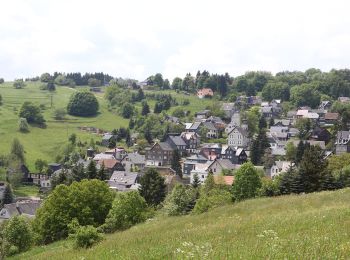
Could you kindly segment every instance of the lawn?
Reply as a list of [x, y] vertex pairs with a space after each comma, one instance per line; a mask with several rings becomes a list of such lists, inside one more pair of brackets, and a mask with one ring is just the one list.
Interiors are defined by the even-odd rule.
[[15, 187], [14, 189], [14, 193], [16, 197], [38, 197], [39, 188], [38, 186], [30, 185], [22, 185], [18, 187]]
[[[75, 91], [79, 91], [81, 88], [74, 89], [66, 87], [57, 87], [57, 90], [52, 94], [47, 91], [43, 91], [39, 89], [40, 83], [31, 82], [23, 89], [14, 89], [11, 83], [7, 83], [0, 85], [0, 93], [3, 98], [3, 104], [0, 108], [0, 154], [5, 154], [9, 152], [12, 141], [15, 137], [19, 139], [26, 151], [25, 156], [30, 170], [35, 170], [34, 165], [35, 160], [39, 158], [46, 160], [49, 162], [53, 161], [58, 151], [67, 141], [69, 136], [73, 133], [77, 134], [78, 138], [83, 142], [91, 139], [100, 140], [100, 137], [93, 134], [80, 131], [77, 127], [84, 126], [92, 126], [106, 130], [110, 130], [128, 125], [128, 120], [124, 119], [115, 113], [108, 111], [108, 106], [102, 95], [97, 95], [100, 105], [100, 110], [98, 116], [86, 118], [69, 116], [63, 121], [54, 120], [52, 116], [54, 109], [59, 108], [65, 108], [71, 95]], [[39, 105], [45, 105], [44, 116], [47, 122], [47, 128], [30, 127], [30, 133], [22, 133], [18, 131], [18, 112], [21, 106], [24, 101], [30, 101]], [[51, 106], [51, 94], [53, 102]]]
[[68, 240], [41, 247], [35, 247], [30, 251], [14, 258], [17, 259], [184, 259], [188, 258], [201, 259], [347, 259], [350, 254], [350, 203], [350, 188], [331, 192], [324, 192], [305, 195], [295, 195], [272, 198], [260, 198], [222, 207], [201, 215], [178, 217], [160, 217], [134, 227], [126, 231], [108, 235], [104, 241], [88, 250], [76, 250], [72, 248], [72, 242]]

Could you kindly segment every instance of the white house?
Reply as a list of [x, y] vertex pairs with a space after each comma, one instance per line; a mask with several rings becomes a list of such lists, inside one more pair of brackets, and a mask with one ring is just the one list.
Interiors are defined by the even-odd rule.
[[250, 138], [248, 138], [248, 134], [247, 131], [240, 127], [236, 126], [228, 134], [228, 145], [230, 146], [234, 146], [246, 148], [249, 146], [250, 142]]
[[295, 164], [289, 161], [275, 161], [274, 165], [271, 168], [270, 172], [271, 178], [275, 178], [274, 177], [279, 175], [288, 171], [288, 170], [291, 166], [295, 166], [293, 165]]

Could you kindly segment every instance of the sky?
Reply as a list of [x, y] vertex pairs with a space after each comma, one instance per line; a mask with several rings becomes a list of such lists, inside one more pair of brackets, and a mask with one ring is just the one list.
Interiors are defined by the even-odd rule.
[[349, 13], [350, 1], [276, 0], [217, 0], [213, 1], [181, 0], [123, 0], [49, 0], [0, 0], [1, 5], [0, 26], [0, 76], [8, 80], [39, 75], [45, 72], [105, 72], [113, 76], [143, 80], [156, 73], [162, 73], [164, 78], [184, 77], [187, 72], [194, 74], [199, 70], [207, 70], [212, 73], [228, 73], [233, 76], [241, 75], [247, 71], [262, 70], [274, 73], [286, 70], [305, 70], [312, 67], [327, 71], [333, 68], [349, 68], [350, 56], [350, 17]]

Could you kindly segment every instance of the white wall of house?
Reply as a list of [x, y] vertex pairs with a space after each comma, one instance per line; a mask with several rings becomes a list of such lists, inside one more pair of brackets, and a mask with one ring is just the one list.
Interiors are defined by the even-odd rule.
[[243, 135], [236, 129], [235, 129], [231, 131], [228, 136], [228, 145], [230, 146], [247, 147], [249, 144], [249, 139]]

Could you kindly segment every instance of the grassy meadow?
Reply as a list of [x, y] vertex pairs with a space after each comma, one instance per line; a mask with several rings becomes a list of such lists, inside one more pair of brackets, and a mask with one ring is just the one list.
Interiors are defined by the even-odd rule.
[[[46, 160], [49, 162], [53, 161], [57, 153], [60, 149], [67, 141], [69, 136], [73, 133], [77, 134], [78, 139], [89, 142], [91, 138], [99, 141], [100, 137], [93, 134], [80, 131], [77, 127], [84, 126], [91, 126], [100, 128], [106, 130], [111, 130], [119, 127], [128, 125], [128, 121], [113, 112], [108, 111], [107, 104], [103, 98], [103, 94], [99, 94], [98, 98], [100, 105], [100, 110], [98, 116], [87, 118], [76, 117], [67, 115], [65, 120], [55, 120], [53, 117], [53, 111], [57, 108], [65, 108], [71, 95], [75, 91], [79, 91], [81, 88], [74, 89], [66, 87], [57, 87], [55, 92], [51, 93], [39, 89], [40, 83], [30, 82], [26, 82], [27, 86], [22, 89], [14, 89], [11, 83], [7, 83], [0, 85], [0, 93], [3, 98], [3, 104], [0, 108], [0, 154], [5, 154], [9, 152], [13, 138], [17, 137], [25, 148], [27, 164], [31, 170], [35, 170], [34, 165], [35, 160], [39, 158]], [[30, 101], [39, 105], [45, 105], [44, 116], [47, 122], [47, 128], [42, 128], [30, 126], [30, 133], [22, 133], [18, 131], [18, 113], [22, 104], [25, 101]], [[51, 96], [52, 95], [53, 105], [51, 108]]]
[[[35, 171], [34, 162], [39, 158], [52, 162], [71, 134], [75, 133], [82, 142], [89, 142], [91, 138], [99, 141], [101, 137], [94, 134], [81, 131], [77, 128], [82, 126], [95, 127], [109, 131], [121, 127], [128, 127], [128, 120], [123, 118], [114, 111], [109, 111], [108, 106], [103, 93], [96, 93], [100, 105], [100, 109], [97, 116], [85, 118], [81, 117], [76, 117], [67, 115], [65, 120], [54, 120], [53, 113], [56, 108], [65, 108], [72, 93], [86, 89], [86, 87], [68, 88], [70, 87], [56, 87], [56, 91], [52, 93], [48, 91], [40, 90], [40, 82], [26, 82], [27, 86], [22, 89], [15, 89], [11, 82], [0, 84], [0, 93], [3, 98], [3, 104], [0, 108], [0, 154], [7, 154], [10, 150], [12, 141], [16, 136], [25, 148], [25, 153], [27, 164], [31, 171]], [[18, 115], [20, 108], [24, 101], [30, 101], [36, 104], [45, 106], [44, 115], [47, 124], [47, 128], [42, 128], [30, 126], [30, 133], [22, 133], [18, 131]], [[213, 103], [213, 100], [202, 100], [193, 95], [180, 94], [169, 90], [167, 91], [156, 91], [156, 93], [161, 93], [172, 94], [180, 104], [186, 99], [190, 100], [190, 105], [182, 108], [189, 111], [193, 114], [198, 111]], [[154, 108], [155, 100], [148, 100], [151, 110]], [[141, 103], [139, 102], [136, 106], [141, 111]], [[177, 107], [172, 107], [168, 113], [171, 113]]]
[[184, 259], [188, 258], [201, 259], [347, 259], [350, 254], [350, 188], [331, 192], [324, 192], [305, 195], [294, 195], [271, 198], [260, 198], [222, 207], [201, 215], [177, 217], [159, 217], [125, 231], [108, 235], [105, 240], [90, 249], [84, 250], [77, 250], [72, 248], [72, 240], [60, 241], [47, 246], [37, 247], [23, 254], [14, 257], [14, 259]]

